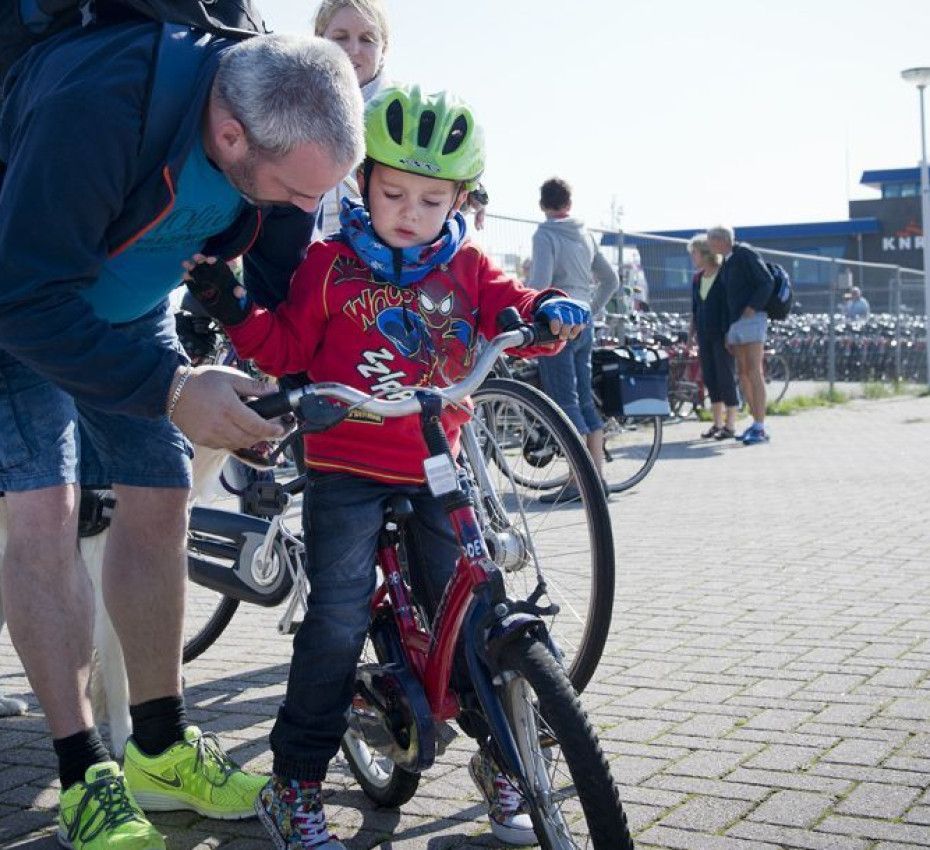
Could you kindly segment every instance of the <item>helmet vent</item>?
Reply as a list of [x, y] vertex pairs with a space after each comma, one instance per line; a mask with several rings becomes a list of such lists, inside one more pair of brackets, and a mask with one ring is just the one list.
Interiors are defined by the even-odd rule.
[[430, 110], [425, 110], [420, 117], [418, 132], [417, 144], [421, 147], [428, 147], [433, 134], [436, 120], [436, 113]]
[[466, 119], [463, 115], [459, 115], [455, 120], [450, 130], [442, 150], [442, 154], [449, 154], [454, 152], [459, 149], [465, 140], [468, 128], [468, 124]]
[[395, 144], [401, 145], [403, 140], [404, 111], [400, 100], [395, 99], [387, 107], [385, 114], [387, 130]]

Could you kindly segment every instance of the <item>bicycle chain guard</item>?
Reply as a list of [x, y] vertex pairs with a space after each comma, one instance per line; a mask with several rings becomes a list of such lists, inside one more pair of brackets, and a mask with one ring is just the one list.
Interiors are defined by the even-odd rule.
[[349, 732], [358, 736], [371, 748], [388, 757], [402, 768], [414, 772], [426, 770], [433, 764], [437, 751], [437, 728], [423, 688], [403, 661], [404, 655], [396, 625], [389, 615], [375, 617], [370, 626], [370, 633], [379, 663], [363, 664], [357, 668], [353, 700], [347, 712]]

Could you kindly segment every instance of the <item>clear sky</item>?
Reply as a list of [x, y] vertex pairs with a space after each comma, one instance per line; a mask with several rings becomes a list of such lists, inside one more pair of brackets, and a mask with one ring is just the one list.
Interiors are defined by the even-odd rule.
[[[575, 211], [593, 226], [610, 222], [612, 204], [623, 209], [622, 224], [628, 230], [700, 227], [719, 222], [742, 225], [846, 219], [848, 198], [876, 197], [876, 193], [859, 185], [862, 170], [915, 166], [921, 158], [918, 91], [899, 77], [903, 68], [930, 65], [930, 0], [575, 0], [569, 3], [552, 0], [386, 0], [392, 27], [387, 69], [393, 79], [453, 90], [470, 102], [484, 125], [488, 143], [487, 183], [494, 213], [537, 219], [538, 186], [547, 176], [561, 175], [575, 187]], [[257, 0], [271, 28], [280, 31], [307, 28], [317, 3], [291, 0]], [[930, 123], [930, 91], [925, 95]]]

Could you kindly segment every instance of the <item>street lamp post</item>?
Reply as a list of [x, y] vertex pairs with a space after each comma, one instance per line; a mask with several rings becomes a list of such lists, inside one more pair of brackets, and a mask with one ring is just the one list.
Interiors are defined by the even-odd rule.
[[904, 80], [915, 85], [919, 91], [921, 143], [921, 205], [925, 302], [925, 322], [927, 366], [927, 381], [930, 386], [930, 177], [928, 169], [924, 107], [924, 90], [930, 82], [930, 67], [916, 67], [903, 70], [900, 74]]

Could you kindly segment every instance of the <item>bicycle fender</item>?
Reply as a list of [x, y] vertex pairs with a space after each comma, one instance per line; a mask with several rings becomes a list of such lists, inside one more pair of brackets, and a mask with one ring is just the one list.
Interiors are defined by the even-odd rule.
[[508, 645], [525, 634], [533, 632], [543, 639], [548, 640], [544, 622], [540, 617], [526, 612], [512, 611], [502, 618], [495, 620], [487, 632], [483, 649], [484, 658], [492, 669], [496, 669], [501, 650]]

